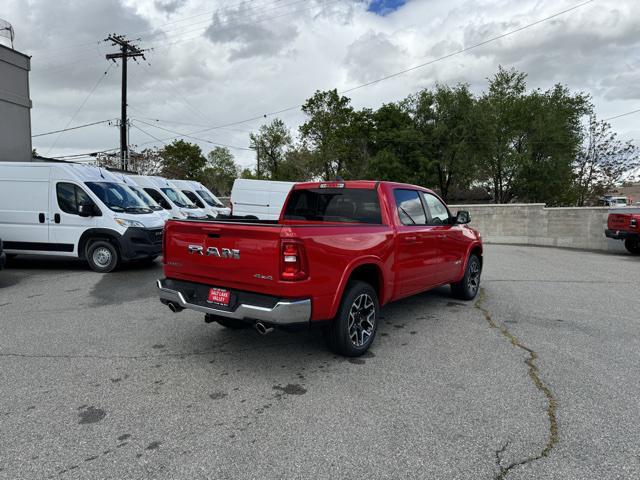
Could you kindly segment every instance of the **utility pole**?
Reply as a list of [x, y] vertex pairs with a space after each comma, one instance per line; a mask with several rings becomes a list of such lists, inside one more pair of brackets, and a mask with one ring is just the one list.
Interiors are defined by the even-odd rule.
[[112, 34], [104, 41], [111, 41], [113, 46], [120, 46], [120, 52], [116, 53], [107, 54], [106, 59], [115, 61], [118, 59], [122, 59], [122, 78], [121, 109], [120, 132], [120, 148], [121, 170], [127, 170], [128, 164], [128, 139], [127, 131], [128, 127], [127, 112], [127, 59], [141, 57], [145, 60], [144, 51], [121, 35]]

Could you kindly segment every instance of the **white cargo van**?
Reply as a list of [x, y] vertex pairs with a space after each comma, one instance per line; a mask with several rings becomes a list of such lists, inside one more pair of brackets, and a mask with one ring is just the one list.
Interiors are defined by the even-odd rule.
[[166, 210], [162, 207], [141, 187], [127, 174], [120, 172], [110, 171], [116, 178], [127, 185], [145, 204], [149, 208], [162, 217], [164, 221], [172, 219], [170, 211]]
[[236, 179], [233, 186], [231, 194], [231, 206], [233, 215], [239, 217], [245, 217], [269, 220], [277, 220], [286, 199], [294, 183], [288, 182], [243, 179]]
[[182, 193], [198, 206], [207, 210], [215, 217], [219, 215], [230, 215], [230, 208], [226, 207], [218, 200], [216, 196], [200, 183], [195, 181], [187, 180], [175, 180], [175, 179], [170, 182], [180, 189]]
[[162, 177], [156, 176], [131, 175], [130, 177], [149, 195], [161, 206], [170, 212], [173, 219], [184, 219], [188, 218], [197, 219], [205, 219], [213, 217], [193, 203], [183, 194], [168, 180]]
[[86, 165], [57, 162], [44, 163], [34, 162], [0, 162], [0, 234], [7, 254], [33, 254], [75, 257], [85, 259], [93, 270], [100, 272], [111, 272], [121, 261], [140, 260], [153, 261], [162, 251], [163, 219], [151, 210], [125, 185], [105, 169]]

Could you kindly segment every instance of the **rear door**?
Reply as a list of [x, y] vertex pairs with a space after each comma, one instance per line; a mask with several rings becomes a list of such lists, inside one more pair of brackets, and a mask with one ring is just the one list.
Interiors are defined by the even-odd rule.
[[279, 281], [280, 237], [281, 225], [254, 225], [246, 223], [200, 222], [183, 222], [169, 221], [165, 228], [165, 271], [171, 278], [180, 278], [183, 274], [193, 281], [213, 286], [229, 287], [242, 290], [256, 291], [267, 290]]
[[20, 166], [9, 165], [2, 166], [0, 184], [0, 230], [5, 250], [48, 251], [49, 233], [47, 220], [49, 216], [49, 168], [43, 167], [33, 167], [27, 168]]
[[437, 283], [440, 252], [437, 233], [426, 226], [427, 218], [419, 191], [411, 189], [394, 189], [394, 195], [397, 212], [400, 223], [397, 228], [397, 254], [396, 258], [397, 276], [397, 296], [407, 296], [427, 289]]

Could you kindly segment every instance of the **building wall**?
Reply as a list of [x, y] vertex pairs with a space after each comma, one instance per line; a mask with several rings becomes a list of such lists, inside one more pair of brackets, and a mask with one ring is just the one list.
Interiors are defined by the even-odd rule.
[[31, 128], [30, 114], [31, 104], [29, 88], [30, 57], [9, 48], [0, 45], [0, 161], [31, 161], [32, 157]]
[[607, 239], [604, 235], [608, 214], [613, 211], [631, 211], [640, 212], [640, 208], [611, 209], [607, 207], [587, 207], [545, 208], [545, 204], [509, 204], [499, 205], [492, 204], [488, 205], [450, 205], [453, 215], [458, 210], [469, 210], [471, 217], [471, 226], [479, 230], [485, 243], [533, 245], [608, 251], [625, 251], [622, 241]]

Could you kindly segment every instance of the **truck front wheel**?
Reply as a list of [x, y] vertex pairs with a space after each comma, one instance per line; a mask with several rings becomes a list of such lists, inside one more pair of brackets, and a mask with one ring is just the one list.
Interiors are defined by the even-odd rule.
[[627, 238], [625, 241], [625, 248], [632, 254], [636, 255], [640, 255], [640, 240]]
[[364, 354], [373, 342], [377, 331], [379, 314], [379, 304], [376, 292], [367, 282], [353, 281], [348, 284], [337, 314], [326, 333], [327, 342], [330, 348], [337, 353], [345, 356], [354, 357]]
[[474, 254], [471, 254], [468, 260], [464, 276], [460, 282], [454, 283], [451, 284], [451, 290], [454, 297], [464, 300], [473, 300], [479, 291], [482, 267], [482, 263], [478, 256]]

